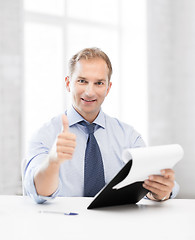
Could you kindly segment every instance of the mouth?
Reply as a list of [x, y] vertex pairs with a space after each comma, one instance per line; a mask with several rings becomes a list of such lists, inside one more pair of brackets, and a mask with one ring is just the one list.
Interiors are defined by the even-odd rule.
[[81, 98], [81, 100], [87, 103], [91, 103], [96, 101], [96, 99], [92, 99], [92, 100]]

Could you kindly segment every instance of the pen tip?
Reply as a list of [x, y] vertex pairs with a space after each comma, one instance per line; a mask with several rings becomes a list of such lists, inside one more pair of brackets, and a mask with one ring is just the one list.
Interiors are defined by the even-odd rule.
[[78, 213], [69, 213], [69, 215], [78, 215]]

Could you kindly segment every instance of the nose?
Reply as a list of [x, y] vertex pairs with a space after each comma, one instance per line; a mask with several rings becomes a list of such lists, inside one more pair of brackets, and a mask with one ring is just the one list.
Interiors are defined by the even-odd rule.
[[94, 95], [95, 93], [93, 83], [89, 83], [89, 85], [88, 83], [85, 90], [85, 94], [89, 97], [95, 96]]

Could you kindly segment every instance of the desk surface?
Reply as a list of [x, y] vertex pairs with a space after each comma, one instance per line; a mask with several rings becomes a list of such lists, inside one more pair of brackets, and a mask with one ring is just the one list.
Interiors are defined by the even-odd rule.
[[[195, 240], [195, 199], [179, 199], [169, 200], [165, 202], [155, 202], [143, 199], [138, 204], [104, 208], [93, 210], [87, 210], [87, 207], [92, 200], [91, 198], [57, 198], [48, 203], [37, 205], [29, 197], [15, 196], [0, 196], [0, 222], [1, 236], [8, 236], [5, 239], [23, 240], [55, 239], [55, 240], [66, 239], [70, 240], [75, 239], [93, 239], [115, 239], [161, 239], [165, 240], [170, 239], [174, 240], [176, 239]], [[40, 211], [75, 212], [79, 214], [75, 216], [67, 216], [60, 214], [40, 213]]]

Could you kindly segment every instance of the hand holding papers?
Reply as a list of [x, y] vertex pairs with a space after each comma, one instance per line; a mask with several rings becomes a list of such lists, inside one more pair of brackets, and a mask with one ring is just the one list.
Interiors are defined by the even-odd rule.
[[149, 191], [143, 187], [143, 182], [151, 175], [159, 175], [161, 174], [160, 170], [164, 169], [171, 168], [183, 157], [183, 150], [180, 145], [174, 144], [175, 145], [170, 145], [150, 147], [129, 149], [126, 149], [123, 154], [123, 160], [126, 164], [124, 166], [110, 182], [97, 194], [91, 203], [87, 208], [90, 209], [109, 206], [129, 204], [134, 204], [141, 200]]
[[160, 170], [168, 168], [173, 168], [176, 163], [182, 159], [183, 155], [183, 150], [181, 146], [176, 144], [171, 145], [157, 146], [141, 148], [127, 149], [123, 152], [123, 156], [122, 157], [124, 162], [126, 162], [132, 159], [132, 165], [131, 170], [124, 180], [119, 183], [112, 188], [115, 189], [119, 189], [131, 184], [135, 182], [138, 182], [143, 181], [148, 178], [149, 175], [161, 175]]

